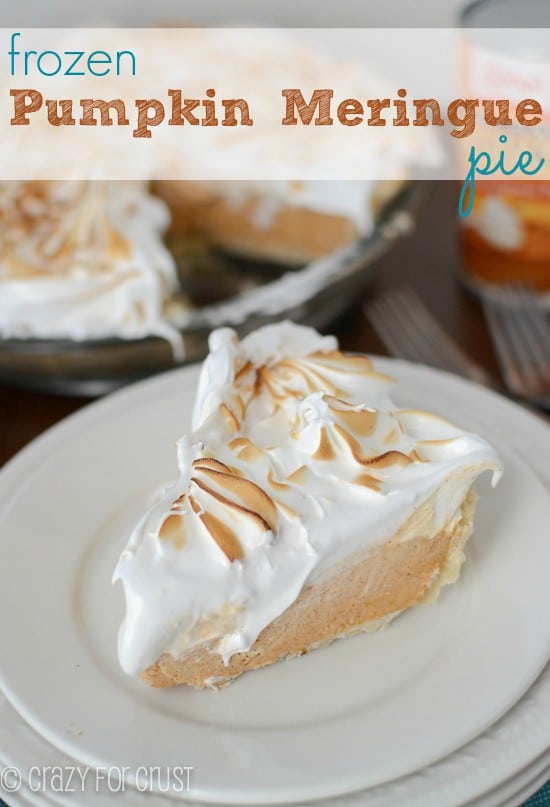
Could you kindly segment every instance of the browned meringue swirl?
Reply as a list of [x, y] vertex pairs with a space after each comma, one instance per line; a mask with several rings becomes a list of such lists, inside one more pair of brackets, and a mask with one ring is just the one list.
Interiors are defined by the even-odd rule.
[[[312, 462], [322, 464], [344, 460], [352, 468], [350, 482], [378, 493], [388, 473], [420, 460], [416, 452], [405, 453], [391, 448], [383, 452], [366, 453], [361, 444], [375, 433], [379, 425], [379, 412], [345, 400], [344, 380], [349, 383], [350, 376], [373, 376], [387, 382], [387, 377], [375, 372], [368, 357], [345, 354], [338, 349], [326, 353], [316, 352], [304, 357], [282, 359], [271, 364], [256, 366], [249, 360], [235, 367], [234, 386], [230, 396], [219, 405], [218, 411], [228, 430], [227, 448], [242, 467], [258, 465], [267, 468], [265, 483], [271, 494], [241, 469], [211, 456], [203, 456], [193, 460], [187, 510], [183, 496], [170, 512], [160, 531], [160, 537], [168, 539], [178, 548], [185, 543], [184, 518], [198, 518], [209, 535], [230, 561], [241, 560], [245, 553], [239, 534], [244, 518], [261, 543], [267, 533], [277, 536], [281, 512], [292, 512], [284, 500], [289, 487], [307, 486], [311, 471], [309, 464], [299, 466], [284, 479], [277, 479], [268, 457], [270, 448], [260, 448], [247, 435], [247, 419], [252, 403], [261, 396], [272, 402], [271, 415], [290, 402], [296, 403], [315, 393], [320, 392], [333, 420], [319, 428], [319, 441], [310, 458]], [[291, 406], [289, 413], [289, 437], [299, 438], [297, 415]], [[388, 444], [399, 440], [402, 430], [398, 421], [393, 421], [386, 439]]]
[[106, 212], [107, 189], [104, 182], [78, 182], [60, 183], [52, 181], [24, 181], [0, 184], [0, 244], [4, 262], [14, 277], [29, 277], [43, 272], [62, 274], [74, 269], [75, 256], [95, 255], [94, 270], [101, 271], [120, 260], [128, 260], [132, 252], [131, 245], [121, 232], [114, 228]]

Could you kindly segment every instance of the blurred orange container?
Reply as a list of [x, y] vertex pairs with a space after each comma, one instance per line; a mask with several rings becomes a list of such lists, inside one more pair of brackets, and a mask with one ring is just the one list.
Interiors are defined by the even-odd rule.
[[[478, 0], [464, 10], [462, 18], [464, 29], [462, 57], [462, 90], [467, 98], [508, 98], [513, 102], [528, 97], [540, 100], [546, 116], [539, 128], [505, 132], [517, 148], [527, 149], [550, 164], [550, 0]], [[541, 292], [550, 292], [550, 180], [533, 178], [508, 180], [476, 180], [474, 205], [470, 216], [461, 220], [461, 245], [464, 279], [473, 289], [485, 284], [500, 284], [516, 281], [528, 283]]]

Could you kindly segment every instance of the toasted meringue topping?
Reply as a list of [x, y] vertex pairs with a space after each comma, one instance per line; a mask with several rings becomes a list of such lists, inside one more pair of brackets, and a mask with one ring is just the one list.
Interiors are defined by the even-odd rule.
[[[389, 396], [393, 380], [377, 372], [367, 357], [341, 353], [333, 337], [322, 337], [309, 328], [284, 323], [263, 328], [240, 342], [230, 329], [216, 330], [210, 337], [211, 352], [202, 369], [191, 437], [179, 442], [180, 477], [138, 525], [116, 568], [114, 579], [123, 580], [128, 610], [120, 635], [119, 652], [123, 668], [137, 674], [165, 652], [180, 656], [202, 639], [197, 627], [208, 621], [210, 646], [228, 661], [233, 654], [250, 648], [262, 630], [294, 602], [304, 585], [330, 573], [341, 561], [391, 538], [429, 499], [436, 498], [434, 534], [457, 516], [464, 495], [480, 471], [493, 470], [495, 483], [501, 468], [494, 450], [483, 440], [430, 413], [396, 409]], [[228, 623], [227, 612], [236, 615]], [[162, 601], [155, 596], [162, 589]]]
[[167, 518], [162, 525], [159, 531], [159, 538], [165, 540], [171, 541], [177, 549], [182, 549], [186, 541], [186, 530], [184, 521], [181, 515], [171, 514]]
[[55, 181], [0, 182], [0, 336], [6, 338], [69, 338], [78, 340], [109, 337], [140, 338], [152, 333], [166, 337], [181, 353], [181, 338], [166, 320], [168, 302], [177, 285], [174, 261], [161, 240], [169, 221], [168, 210], [160, 200], [152, 197], [142, 183]]

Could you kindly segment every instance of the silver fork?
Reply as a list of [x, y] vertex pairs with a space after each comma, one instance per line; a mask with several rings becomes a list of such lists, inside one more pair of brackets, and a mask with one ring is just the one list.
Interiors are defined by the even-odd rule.
[[494, 380], [487, 371], [475, 362], [455, 344], [432, 315], [418, 295], [410, 287], [400, 287], [378, 296], [364, 307], [364, 312], [392, 355], [404, 359], [423, 363], [464, 376], [484, 385], [494, 387]]
[[511, 392], [544, 408], [550, 408], [550, 324], [535, 295], [529, 288], [519, 285], [510, 285], [483, 294], [483, 306], [487, 319], [504, 380]]

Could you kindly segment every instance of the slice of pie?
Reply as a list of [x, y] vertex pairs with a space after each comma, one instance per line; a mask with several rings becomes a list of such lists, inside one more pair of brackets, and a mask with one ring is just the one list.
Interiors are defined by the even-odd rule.
[[231, 329], [216, 330], [210, 337], [210, 354], [202, 368], [191, 435], [179, 442], [179, 478], [141, 520], [120, 558], [113, 578], [124, 585], [127, 610], [118, 643], [122, 668], [158, 688], [185, 683], [198, 687], [221, 687], [246, 671], [318, 648], [340, 637], [381, 626], [405, 609], [437, 593], [440, 585], [456, 581], [472, 529], [476, 494], [472, 486], [479, 473], [490, 470], [496, 483], [501, 467], [497, 455], [485, 440], [425, 411], [397, 409], [389, 396], [393, 379], [376, 371], [367, 356], [341, 353], [334, 337], [322, 337], [311, 329], [286, 322], [262, 328], [240, 341]]

